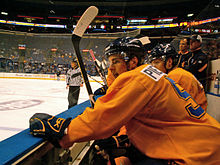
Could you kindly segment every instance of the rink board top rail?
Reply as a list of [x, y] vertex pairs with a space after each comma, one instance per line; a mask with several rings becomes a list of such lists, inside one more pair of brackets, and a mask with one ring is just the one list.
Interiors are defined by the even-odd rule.
[[[43, 139], [41, 138], [33, 137], [29, 132], [29, 128], [25, 130], [0, 142], [0, 165], [5, 164], [11, 164], [29, 152], [39, 145], [43, 142]], [[89, 100], [88, 100], [65, 111], [58, 115], [56, 116], [59, 117], [66, 118], [70, 117], [74, 118], [81, 114], [85, 109], [86, 107], [90, 107], [91, 105]]]

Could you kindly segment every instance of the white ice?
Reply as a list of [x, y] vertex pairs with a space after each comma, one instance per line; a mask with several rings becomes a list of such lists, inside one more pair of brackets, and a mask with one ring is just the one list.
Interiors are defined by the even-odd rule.
[[[52, 115], [56, 115], [68, 109], [68, 102], [67, 98], [68, 94], [68, 89], [66, 89], [66, 85], [65, 81], [49, 80], [24, 79], [9, 79], [1, 78], [0, 81], [0, 141], [1, 141], [11, 136], [16, 134], [25, 129], [29, 128], [29, 119], [33, 114], [38, 112], [51, 114]], [[88, 94], [86, 90], [85, 83], [80, 89], [80, 94], [78, 103], [81, 103], [89, 99]], [[98, 82], [91, 82], [91, 85], [93, 92], [101, 86]]]

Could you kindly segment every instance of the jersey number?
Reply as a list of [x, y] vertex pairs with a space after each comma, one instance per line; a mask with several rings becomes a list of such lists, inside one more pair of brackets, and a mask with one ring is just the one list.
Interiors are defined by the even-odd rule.
[[165, 78], [170, 82], [178, 96], [182, 99], [189, 102], [189, 104], [187, 104], [185, 108], [191, 117], [193, 117], [199, 119], [205, 114], [205, 112], [202, 107], [199, 106], [191, 96], [192, 95], [190, 95], [182, 88], [171, 79], [167, 77]]

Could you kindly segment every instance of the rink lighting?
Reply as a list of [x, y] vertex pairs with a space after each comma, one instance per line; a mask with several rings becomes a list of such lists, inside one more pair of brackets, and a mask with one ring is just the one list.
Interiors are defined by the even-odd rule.
[[1, 12], [2, 15], [8, 15], [8, 13], [6, 12]]
[[172, 19], [177, 19], [177, 17], [168, 17], [164, 18], [154, 18], [150, 20], [164, 20], [170, 19], [174, 20]]
[[42, 17], [35, 17], [29, 16], [17, 15], [17, 17], [27, 18], [36, 19], [45, 19]]
[[102, 28], [100, 29], [105, 29], [107, 27], [104, 25], [99, 26]]
[[14, 25], [30, 26], [40, 27], [44, 27], [57, 28], [66, 28], [67, 26], [66, 25], [62, 25], [48, 24], [44, 24], [30, 23], [24, 22], [10, 21], [0, 20], [0, 23], [2, 23]]
[[187, 14], [187, 17], [191, 17], [195, 14]]
[[[134, 26], [136, 25], [130, 26], [118, 26], [115, 28], [119, 29], [124, 29], [122, 30], [129, 29], [146, 29], [163, 28], [170, 28], [184, 26], [196, 26], [202, 24], [219, 21], [220, 19], [220, 17], [214, 17], [216, 18], [212, 18], [204, 20], [188, 22], [180, 22], [179, 24], [177, 23], [164, 24], [146, 25], [140, 25]], [[0, 23], [6, 24], [17, 25], [28, 26], [41, 27], [58, 28], [67, 28], [67, 25], [45, 24], [29, 23], [25, 22], [9, 21], [4, 20], [0, 20]], [[101, 26], [99, 25], [100, 26], [99, 30], [103, 30], [103, 28], [105, 29], [106, 27], [102, 25]], [[87, 27], [90, 28], [95, 28], [95, 25], [91, 25]], [[111, 29], [113, 29], [114, 27], [112, 24]], [[76, 25], [73, 25], [73, 27], [74, 29]]]
[[148, 21], [146, 19], [142, 19], [138, 20], [137, 19], [133, 19], [131, 20], [127, 20], [127, 25], [134, 24], [144, 24]]

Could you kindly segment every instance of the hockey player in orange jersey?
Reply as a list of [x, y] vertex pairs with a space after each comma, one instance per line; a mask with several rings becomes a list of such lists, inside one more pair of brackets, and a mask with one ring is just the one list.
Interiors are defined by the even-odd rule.
[[180, 56], [176, 53], [175, 48], [171, 45], [167, 43], [162, 43], [164, 44], [159, 44], [155, 47], [152, 50], [148, 57], [148, 62], [161, 71], [168, 74], [168, 77], [172, 79], [187, 91], [204, 110], [208, 109], [207, 108], [207, 98], [206, 98], [204, 89], [201, 83], [196, 79], [194, 75], [187, 71], [181, 68], [178, 68], [179, 58]]
[[[189, 72], [181, 68], [178, 68], [179, 56], [176, 52], [174, 47], [167, 43], [162, 43], [164, 44], [158, 44], [151, 52], [147, 59], [148, 59], [148, 63], [150, 63], [155, 67], [161, 71], [165, 73], [168, 73], [168, 77], [172, 79], [187, 91], [203, 109], [206, 110], [207, 108], [207, 100], [205, 94], [204, 89], [201, 83], [196, 79], [194, 75], [193, 75]], [[126, 135], [126, 131], [125, 127], [122, 127], [119, 132], [118, 136], [122, 135]], [[117, 159], [116, 159], [116, 161], [122, 161], [126, 159], [121, 160]], [[166, 51], [166, 52], [163, 51], [167, 50]]]
[[[144, 159], [137, 163], [161, 165], [173, 162], [178, 164], [199, 165], [203, 164], [210, 165], [216, 165], [220, 163], [220, 124], [203, 110], [182, 87], [177, 84], [164, 73], [152, 66], [147, 64], [136, 67], [139, 65], [142, 48], [137, 39], [123, 38], [112, 43], [106, 48], [105, 53], [108, 57], [111, 71], [116, 78], [105, 95], [97, 99], [94, 108], [87, 107], [83, 113], [70, 121], [64, 119], [53, 117], [51, 120], [50, 115], [42, 114], [36, 114], [30, 120], [30, 130], [33, 135], [43, 137], [50, 140], [54, 143], [56, 137], [62, 147], [67, 148], [71, 146], [76, 142], [89, 141], [89, 140], [106, 138], [110, 136], [125, 124], [130, 143], [145, 155]], [[57, 132], [51, 127], [51, 122], [57, 123], [56, 121], [62, 121], [61, 125], [57, 125]]]

